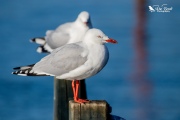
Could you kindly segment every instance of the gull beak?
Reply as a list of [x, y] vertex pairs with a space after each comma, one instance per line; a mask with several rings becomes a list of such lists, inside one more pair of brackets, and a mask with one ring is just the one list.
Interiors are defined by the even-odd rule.
[[104, 41], [108, 42], [106, 43], [111, 43], [115, 44], [119, 43], [117, 41], [111, 38], [108, 39]]
[[88, 23], [88, 22], [84, 22], [84, 23], [87, 27]]
[[84, 25], [88, 26], [89, 22], [84, 22], [83, 21]]

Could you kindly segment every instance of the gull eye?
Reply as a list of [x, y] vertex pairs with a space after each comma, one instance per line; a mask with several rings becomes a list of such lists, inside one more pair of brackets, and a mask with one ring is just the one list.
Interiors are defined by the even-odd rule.
[[99, 35], [96, 37], [101, 38], [103, 37]]

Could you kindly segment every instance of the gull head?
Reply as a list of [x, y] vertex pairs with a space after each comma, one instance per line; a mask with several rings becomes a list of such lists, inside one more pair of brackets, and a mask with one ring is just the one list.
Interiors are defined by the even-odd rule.
[[89, 13], [86, 11], [82, 11], [78, 16], [77, 21], [83, 24], [84, 25], [90, 27], [88, 28], [92, 28], [92, 26]]
[[86, 32], [84, 40], [85, 42], [98, 44], [113, 43], [113, 44], [117, 43], [117, 41], [111, 38], [110, 38], [104, 34], [101, 30], [94, 28], [92, 29], [90, 29]]

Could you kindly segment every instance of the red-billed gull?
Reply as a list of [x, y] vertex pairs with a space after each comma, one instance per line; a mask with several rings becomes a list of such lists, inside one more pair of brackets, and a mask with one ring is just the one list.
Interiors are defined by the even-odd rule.
[[72, 85], [74, 97], [74, 101], [81, 103], [86, 102], [88, 101], [78, 98], [79, 79], [80, 80], [85, 79], [94, 75], [101, 71], [108, 61], [109, 57], [109, 53], [107, 48], [104, 43], [117, 43], [117, 41], [106, 36], [101, 30], [97, 29], [94, 28], [87, 31], [82, 41], [75, 43], [67, 44], [63, 46], [56, 49], [48, 55], [40, 60], [40, 61], [33, 65], [26, 66], [14, 68], [15, 71], [12, 74], [27, 76], [54, 76], [59, 79], [72, 80]]
[[52, 52], [55, 48], [57, 48], [66, 44], [73, 43], [81, 41], [81, 39], [84, 35], [87, 30], [91, 28], [92, 28], [92, 26], [89, 13], [85, 11], [84, 11], [80, 13], [77, 18], [74, 22], [71, 22], [65, 23], [61, 25], [54, 30], [48, 30], [45, 37], [40, 37], [34, 38], [29, 41], [34, 42], [41, 45], [37, 48], [37, 52], [42, 53]]

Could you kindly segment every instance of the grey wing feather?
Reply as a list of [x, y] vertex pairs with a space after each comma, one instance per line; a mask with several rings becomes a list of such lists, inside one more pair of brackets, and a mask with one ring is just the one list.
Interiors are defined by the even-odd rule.
[[68, 23], [64, 24], [58, 27], [55, 31], [51, 31], [49, 32], [47, 31], [46, 35], [45, 39], [46, 37], [46, 41], [49, 46], [53, 49], [54, 49], [56, 48], [64, 45], [67, 44], [67, 43], [70, 38], [69, 30], [70, 30], [72, 23]]
[[49, 35], [45, 37], [46, 39], [46, 43], [53, 49], [55, 49], [56, 48], [64, 45], [67, 44], [67, 43], [70, 38], [70, 37], [69, 33], [61, 32], [53, 31], [55, 32], [50, 33]]
[[38, 72], [42, 72], [57, 76], [61, 75], [65, 73], [67, 73], [75, 69], [84, 64], [87, 60], [87, 56], [82, 57], [82, 51], [83, 53], [85, 49], [83, 47], [82, 48], [80, 44], [76, 43], [77, 44], [68, 44], [64, 46], [60, 47], [56, 49], [49, 55], [44, 58], [33, 67], [33, 70]]

